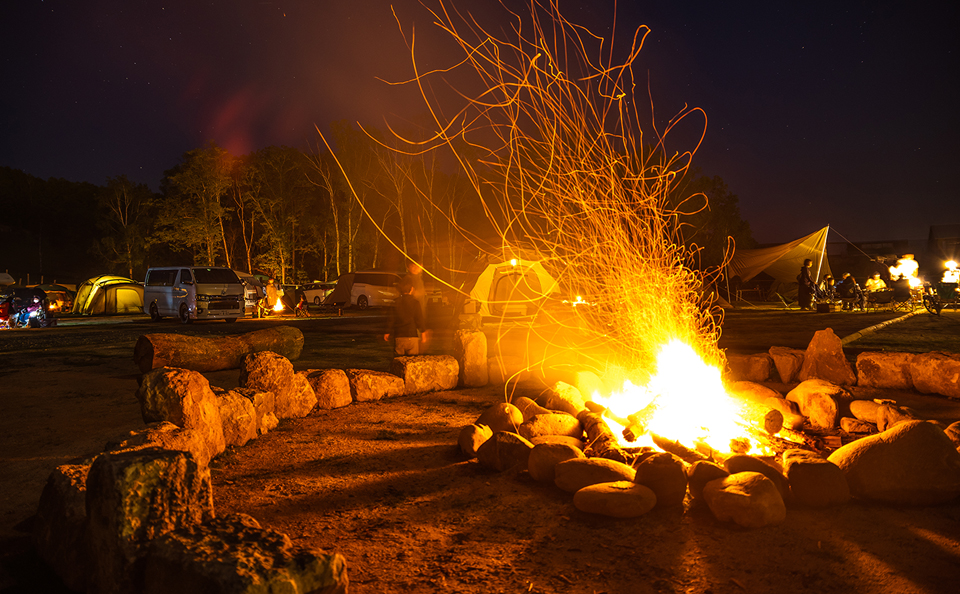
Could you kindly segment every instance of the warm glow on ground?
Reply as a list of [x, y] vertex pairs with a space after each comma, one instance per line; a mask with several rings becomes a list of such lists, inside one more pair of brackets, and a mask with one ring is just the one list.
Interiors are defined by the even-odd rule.
[[[658, 355], [656, 372], [645, 386], [637, 386], [626, 380], [622, 390], [605, 397], [595, 393], [592, 399], [608, 408], [619, 419], [637, 420], [646, 430], [645, 438], [631, 443], [622, 438], [623, 425], [608, 417], [608, 423], [623, 446], [637, 446], [650, 445], [649, 434], [655, 434], [694, 449], [703, 443], [716, 452], [731, 453], [731, 440], [744, 440], [749, 437], [745, 428], [749, 423], [743, 419], [742, 404], [728, 395], [723, 386], [719, 369], [709, 365], [687, 344], [674, 340], [663, 347]], [[751, 439], [751, 450], [757, 447]]]

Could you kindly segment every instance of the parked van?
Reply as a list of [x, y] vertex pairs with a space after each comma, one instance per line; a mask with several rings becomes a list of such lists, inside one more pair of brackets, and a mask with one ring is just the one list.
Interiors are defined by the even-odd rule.
[[400, 280], [400, 275], [395, 273], [379, 271], [361, 271], [352, 273], [347, 273], [340, 276], [333, 291], [324, 300], [322, 305], [351, 306], [356, 306], [361, 309], [371, 307], [392, 306], [399, 297], [399, 292], [396, 286]]
[[165, 267], [149, 268], [144, 285], [144, 305], [153, 320], [158, 321], [164, 317], [178, 317], [182, 323], [189, 323], [193, 320], [218, 319], [233, 322], [244, 315], [244, 286], [233, 269], [220, 267]]

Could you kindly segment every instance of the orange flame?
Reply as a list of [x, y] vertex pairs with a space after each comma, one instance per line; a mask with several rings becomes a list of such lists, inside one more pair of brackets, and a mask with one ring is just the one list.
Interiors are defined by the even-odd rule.
[[[624, 439], [620, 442], [622, 446], [652, 445], [648, 434], [656, 434], [677, 441], [691, 449], [704, 445], [718, 452], [731, 452], [731, 440], [750, 443], [751, 449], [758, 449], [759, 445], [747, 435], [744, 405], [727, 394], [722, 383], [720, 370], [704, 362], [692, 347], [676, 339], [663, 346], [657, 358], [657, 371], [643, 387], [626, 380], [622, 390], [605, 397], [594, 393], [593, 400], [609, 408], [615, 416], [626, 418], [640, 411], [654, 411], [646, 423], [647, 435], [645, 441], [629, 443]], [[623, 425], [607, 417], [607, 423], [618, 437], [622, 435]]]

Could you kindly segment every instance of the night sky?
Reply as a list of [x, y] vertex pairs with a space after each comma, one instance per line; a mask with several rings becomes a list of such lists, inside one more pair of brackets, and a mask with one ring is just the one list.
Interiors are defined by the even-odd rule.
[[[956, 2], [635, 2], [622, 2], [617, 11], [617, 37], [625, 42], [638, 24], [653, 29], [634, 70], [649, 81], [658, 115], [664, 121], [687, 105], [704, 108], [708, 118], [707, 137], [694, 162], [706, 175], [719, 175], [739, 198], [742, 213], [761, 243], [790, 241], [828, 224], [851, 241], [925, 238], [931, 224], [960, 224], [957, 184], [960, 23]], [[183, 153], [213, 140], [236, 155], [279, 143], [306, 149], [319, 141], [314, 125], [326, 131], [330, 122], [341, 118], [381, 127], [385, 119], [417, 118], [423, 111], [408, 91], [376, 80], [404, 80], [411, 75], [409, 57], [387, 0], [156, 2], [136, 1], [17, 0], [0, 9], [0, 45], [3, 49], [0, 103], [0, 163], [34, 175], [100, 183], [121, 173], [155, 188]], [[420, 3], [399, 0], [392, 3], [404, 27], [415, 25], [425, 67], [449, 65], [452, 57]], [[614, 13], [612, 1], [560, 1], [565, 17], [606, 35]], [[492, 20], [501, 12], [491, 0], [460, 1], [459, 6]]]

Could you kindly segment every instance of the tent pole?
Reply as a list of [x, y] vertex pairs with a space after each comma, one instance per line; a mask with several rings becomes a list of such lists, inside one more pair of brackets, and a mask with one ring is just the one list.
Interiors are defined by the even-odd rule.
[[820, 278], [820, 273], [825, 252], [827, 236], [829, 232], [829, 224], [825, 229], [825, 231], [820, 256], [818, 263], [817, 273], [815, 278], [818, 279]]

